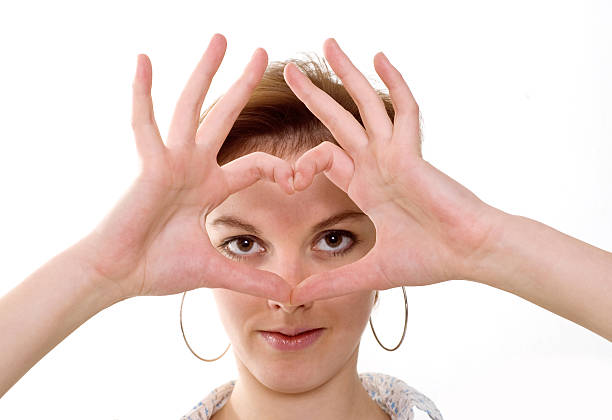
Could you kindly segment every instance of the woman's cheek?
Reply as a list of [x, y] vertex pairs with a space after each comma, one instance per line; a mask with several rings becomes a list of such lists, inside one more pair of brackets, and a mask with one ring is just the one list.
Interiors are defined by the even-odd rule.
[[360, 335], [369, 318], [373, 304], [374, 296], [375, 291], [361, 291], [328, 300], [330, 303], [335, 300], [333, 307], [336, 314], [335, 318], [337, 319], [341, 327], [349, 331], [354, 332]]
[[226, 289], [218, 288], [220, 289], [213, 289], [213, 294], [217, 305], [221, 320], [227, 332], [232, 335], [246, 333], [243, 330], [246, 326], [251, 325], [248, 321], [256, 311], [256, 307], [261, 307], [263, 298], [249, 295]]

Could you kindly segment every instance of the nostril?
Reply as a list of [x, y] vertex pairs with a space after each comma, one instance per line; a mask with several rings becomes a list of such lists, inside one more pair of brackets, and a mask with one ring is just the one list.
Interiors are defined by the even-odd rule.
[[281, 309], [282, 310], [287, 313], [292, 313], [304, 306], [302, 305], [294, 305], [288, 302], [284, 303], [276, 301], [269, 301], [269, 304], [272, 309], [277, 310]]

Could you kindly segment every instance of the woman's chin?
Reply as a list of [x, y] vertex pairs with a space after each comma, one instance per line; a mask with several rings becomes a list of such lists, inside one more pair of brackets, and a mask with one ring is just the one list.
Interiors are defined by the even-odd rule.
[[256, 375], [259, 382], [275, 392], [291, 394], [295, 394], [307, 392], [321, 385], [325, 380], [319, 375], [321, 374], [315, 375], [311, 372], [305, 374], [301, 372], [296, 372], [277, 370], [279, 371], [263, 371]]
[[243, 365], [247, 368], [251, 375], [268, 388], [277, 392], [292, 394], [307, 392], [320, 386], [325, 383], [338, 372], [351, 356], [354, 351], [349, 354], [345, 355], [332, 351], [339, 345], [329, 342], [329, 334], [323, 334], [316, 342], [304, 348], [293, 351], [279, 348], [270, 344], [260, 336], [256, 337], [243, 352], [239, 352], [246, 358], [239, 357]]
[[279, 357], [270, 356], [257, 360], [251, 370], [252, 374], [263, 384], [267, 387], [277, 392], [288, 393], [297, 393], [306, 392], [319, 386], [326, 380], [325, 375], [326, 370], [321, 364], [320, 357], [293, 354], [293, 357], [286, 355]]

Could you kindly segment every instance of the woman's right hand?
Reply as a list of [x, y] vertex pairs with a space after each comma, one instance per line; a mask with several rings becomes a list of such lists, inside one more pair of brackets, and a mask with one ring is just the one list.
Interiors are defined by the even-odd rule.
[[151, 94], [152, 72], [150, 60], [145, 54], [138, 55], [138, 65], [133, 84], [133, 104], [132, 125], [141, 162], [141, 172], [119, 203], [80, 244], [79, 253], [99, 280], [110, 287], [120, 300], [138, 295], [170, 295], [201, 287], [230, 289], [283, 302], [289, 301], [291, 286], [280, 277], [272, 273], [247, 267], [222, 256], [212, 245], [204, 228], [204, 218], [230, 195], [262, 179], [278, 183], [285, 192], [293, 194], [291, 165], [282, 159], [262, 152], [251, 153], [220, 167], [216, 160], [217, 153], [235, 121], [267, 67], [267, 53], [261, 48], [256, 50], [242, 75], [213, 107], [199, 127], [200, 111], [212, 79], [220, 65], [226, 49], [226, 41], [223, 35], [215, 34], [184, 89], [176, 106], [166, 143], [162, 141], [154, 116]]

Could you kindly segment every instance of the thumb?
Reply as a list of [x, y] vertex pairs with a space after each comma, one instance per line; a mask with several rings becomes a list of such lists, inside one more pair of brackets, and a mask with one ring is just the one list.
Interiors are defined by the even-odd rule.
[[341, 148], [337, 145], [329, 141], [323, 141], [322, 143], [304, 153], [294, 164], [294, 172], [295, 174], [293, 183], [294, 187], [297, 191], [306, 189], [312, 182], [315, 175], [323, 171], [328, 179], [345, 192], [347, 192], [354, 173], [354, 163], [350, 156]]
[[293, 169], [288, 162], [276, 156], [263, 152], [257, 151], [240, 157], [232, 161], [227, 163], [221, 167], [228, 185], [228, 195], [232, 195], [236, 192], [248, 187], [256, 182], [260, 180], [264, 180], [277, 183], [288, 194], [293, 194]]
[[206, 279], [204, 287], [215, 288], [223, 288], [255, 296], [271, 299], [280, 302], [289, 302], [292, 288], [283, 278], [274, 273], [263, 270], [253, 268], [219, 255], [208, 259], [206, 272], [204, 275]]
[[310, 276], [298, 284], [292, 291], [290, 303], [293, 305], [299, 305], [306, 302], [336, 297], [363, 290], [383, 290], [392, 287], [380, 269], [380, 264], [376, 263], [371, 252], [358, 261], [335, 269]]

